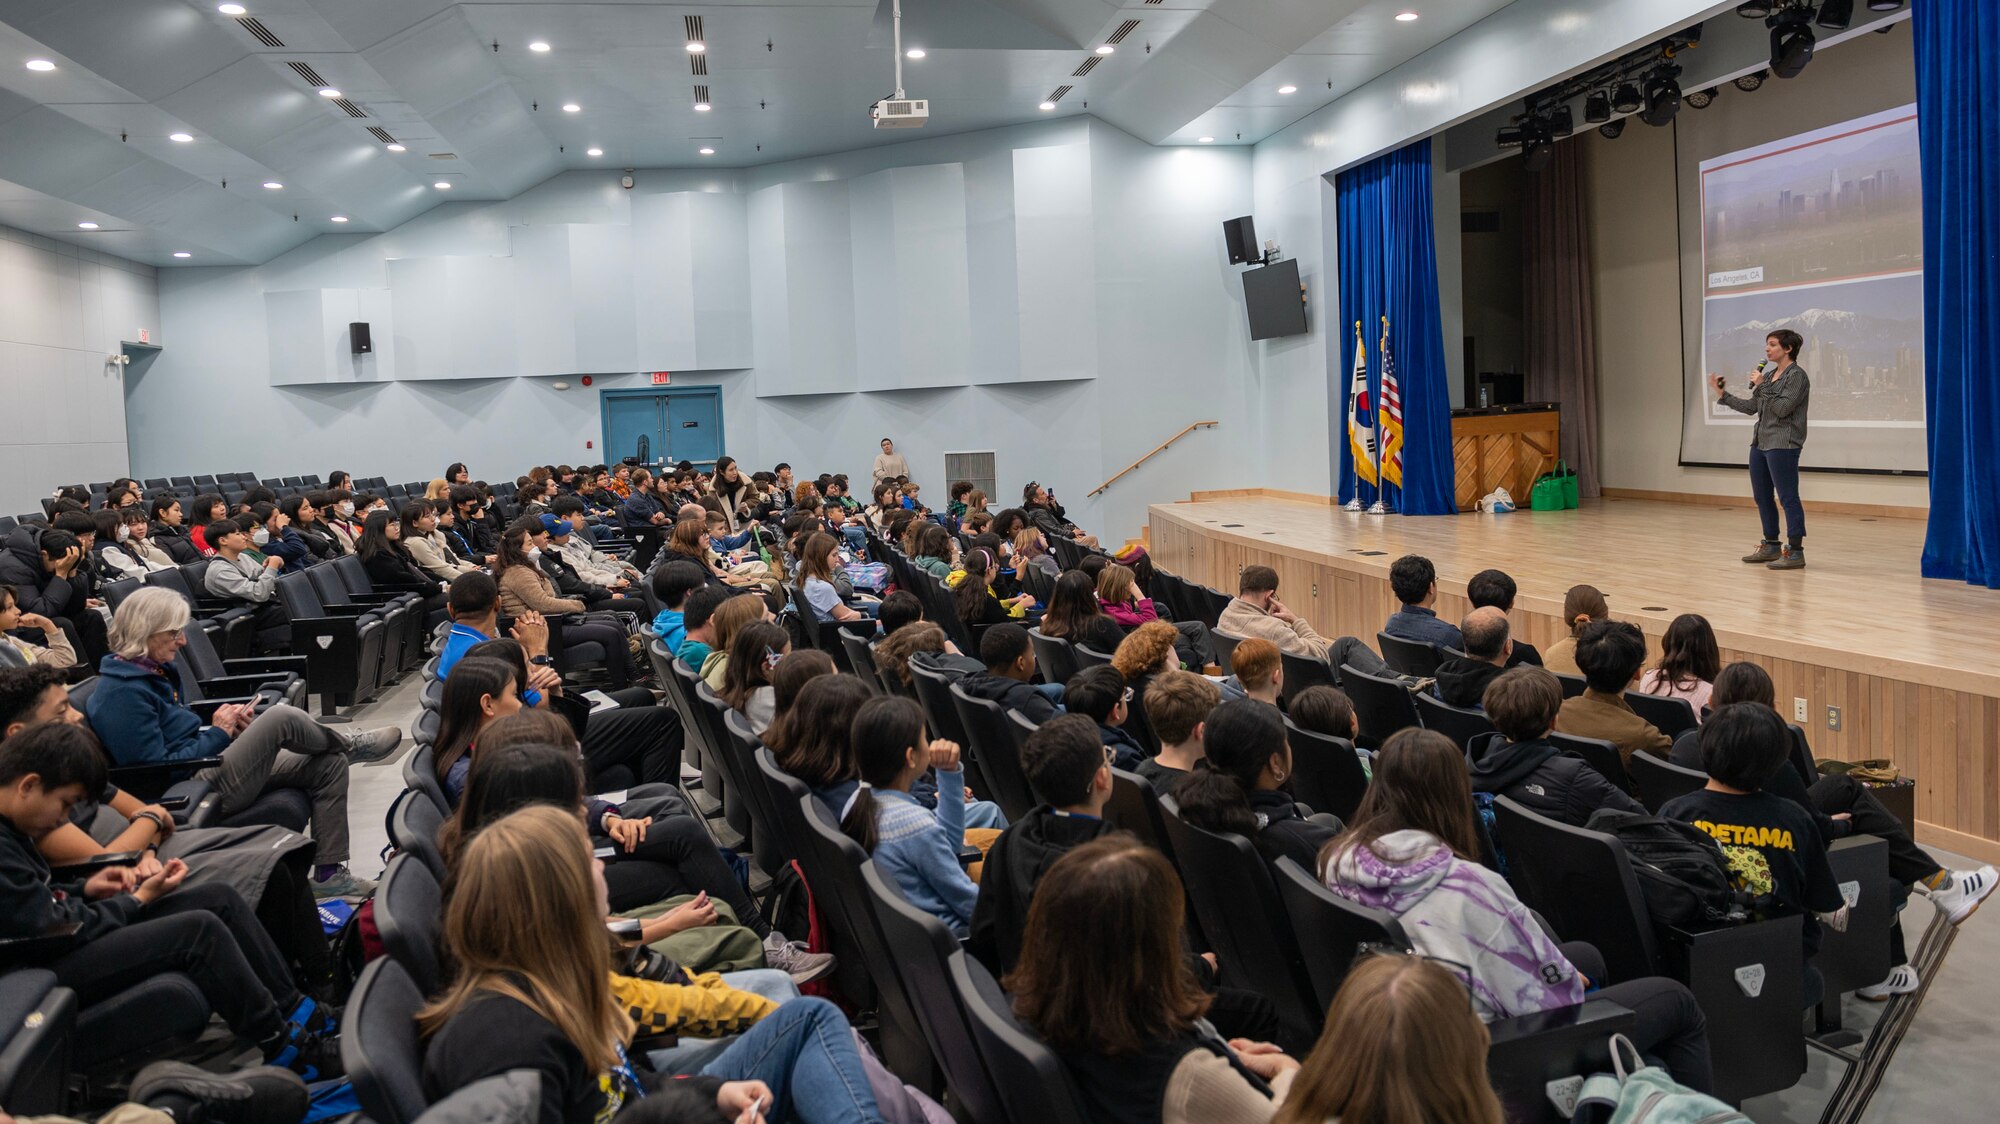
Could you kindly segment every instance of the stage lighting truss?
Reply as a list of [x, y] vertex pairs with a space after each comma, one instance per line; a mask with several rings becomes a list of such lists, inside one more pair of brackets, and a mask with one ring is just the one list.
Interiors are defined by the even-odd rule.
[[[1496, 143], [1503, 148], [1521, 148], [1530, 171], [1550, 160], [1552, 142], [1571, 135], [1574, 127], [1574, 102], [1581, 100], [1584, 122], [1598, 126], [1600, 134], [1610, 139], [1619, 135], [1623, 128], [1622, 115], [1636, 114], [1653, 125], [1670, 121], [1684, 99], [1699, 107], [1711, 103], [1715, 92], [1712, 88], [1684, 98], [1678, 82], [1682, 68], [1673, 61], [1677, 53], [1698, 46], [1702, 25], [1696, 24], [1525, 98], [1522, 111], [1496, 133]], [[1778, 0], [1769, 7], [1776, 9], [1793, 0]]]

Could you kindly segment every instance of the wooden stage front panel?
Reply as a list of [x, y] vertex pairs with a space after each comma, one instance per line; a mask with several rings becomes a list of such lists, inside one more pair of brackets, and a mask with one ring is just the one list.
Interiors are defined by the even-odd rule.
[[[1606, 593], [1614, 616], [1640, 625], [1657, 657], [1660, 636], [1677, 614], [1696, 611], [1711, 620], [1726, 662], [1743, 659], [1765, 666], [1775, 681], [1779, 711], [1792, 721], [1795, 699], [1807, 699], [1806, 731], [1817, 756], [1850, 760], [1888, 756], [1916, 780], [1920, 840], [2000, 863], [2000, 593], [1918, 576], [1924, 525], [1915, 521], [1815, 514], [1809, 517], [1808, 569], [1780, 573], [1737, 561], [1757, 545], [1757, 517], [1747, 501], [1733, 508], [1627, 500], [1589, 501], [1578, 511], [1416, 518], [1349, 513], [1331, 504], [1248, 493], [1204, 493], [1189, 502], [1150, 507], [1150, 550], [1157, 565], [1231, 593], [1242, 566], [1261, 563], [1278, 569], [1281, 599], [1326, 635], [1357, 635], [1370, 642], [1397, 605], [1386, 578], [1391, 561], [1412, 551], [1431, 558], [1440, 576], [1439, 616], [1454, 622], [1467, 611], [1466, 580], [1488, 566], [1507, 570], [1521, 589], [1512, 619], [1516, 636], [1544, 649], [1564, 634], [1560, 605], [1569, 586], [1588, 582]], [[1829, 729], [1828, 706], [1840, 708], [1839, 730]]]

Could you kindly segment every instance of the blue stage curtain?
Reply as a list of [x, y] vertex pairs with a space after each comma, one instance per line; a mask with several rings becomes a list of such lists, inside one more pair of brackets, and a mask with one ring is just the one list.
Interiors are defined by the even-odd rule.
[[[1434, 241], [1431, 143], [1426, 138], [1336, 175], [1340, 320], [1327, 328], [1341, 334], [1343, 362], [1333, 376], [1341, 499], [1353, 498], [1357, 481], [1346, 433], [1348, 394], [1354, 361], [1354, 322], [1359, 319], [1369, 355], [1370, 402], [1379, 408], [1381, 316], [1387, 315], [1403, 414], [1403, 488], [1387, 497], [1404, 515], [1455, 514], [1455, 469], [1451, 446], [1449, 394], [1443, 352]], [[1373, 489], [1361, 482], [1363, 502], [1371, 501]]]
[[1930, 507], [1922, 574], [2000, 588], [2000, 218], [2000, 107], [1992, 92], [2000, 86], [2000, 7], [1987, 0], [1923, 0], [1913, 5], [1913, 35], [1922, 172], [1926, 381]]

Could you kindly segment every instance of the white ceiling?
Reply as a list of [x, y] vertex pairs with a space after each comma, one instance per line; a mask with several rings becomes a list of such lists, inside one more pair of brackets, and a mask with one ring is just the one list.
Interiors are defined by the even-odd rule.
[[[928, 54], [904, 65], [907, 95], [931, 100], [931, 120], [922, 133], [870, 128], [868, 106], [894, 89], [888, 0], [732, 0], [692, 6], [625, 0], [458, 3], [450, 0], [241, 0], [283, 47], [268, 46], [210, 0], [0, 0], [0, 223], [157, 265], [257, 264], [323, 233], [385, 231], [444, 201], [507, 199], [567, 168], [747, 166], [1058, 115], [1093, 114], [1153, 143], [1253, 143], [1507, 6], [1506, 0], [906, 0], [903, 42]], [[708, 75], [692, 75], [683, 17], [703, 18]], [[290, 64], [305, 63], [365, 115], [358, 119], [316, 91]], [[1072, 76], [1128, 20], [1139, 24], [1083, 77]], [[709, 86], [712, 112], [693, 110], [696, 82]], [[1073, 87], [1050, 114], [1036, 107], [1062, 85]], [[384, 130], [409, 151], [392, 154], [369, 126]], [[53, 60], [55, 71], [26, 70], [34, 58]]]

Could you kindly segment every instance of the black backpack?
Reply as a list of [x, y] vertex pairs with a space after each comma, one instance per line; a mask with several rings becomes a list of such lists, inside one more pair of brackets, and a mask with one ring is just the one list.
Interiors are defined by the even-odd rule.
[[1658, 925], [1680, 925], [1724, 919], [1731, 914], [1735, 896], [1723, 852], [1711, 836], [1691, 824], [1650, 815], [1605, 808], [1594, 812], [1584, 827], [1590, 830], [1612, 835], [1621, 841], [1635, 874], [1651, 918]]

